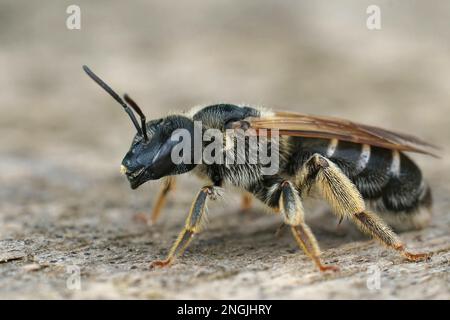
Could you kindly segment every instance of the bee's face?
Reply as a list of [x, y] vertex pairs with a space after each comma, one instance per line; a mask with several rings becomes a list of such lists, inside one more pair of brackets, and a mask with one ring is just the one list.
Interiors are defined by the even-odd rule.
[[144, 183], [150, 180], [155, 180], [165, 176], [183, 173], [192, 169], [195, 166], [191, 164], [174, 164], [171, 157], [172, 149], [180, 141], [171, 139], [172, 133], [177, 129], [184, 128], [190, 130], [189, 126], [192, 122], [188, 119], [178, 116], [172, 116], [164, 119], [154, 120], [147, 122], [148, 141], [145, 141], [141, 135], [136, 135], [129, 150], [122, 161], [121, 171], [125, 174], [130, 183], [131, 188], [135, 189]]
[[122, 162], [121, 172], [125, 174], [130, 183], [131, 188], [134, 189], [148, 180], [153, 180], [159, 178], [157, 173], [152, 166], [157, 158], [157, 154], [161, 146], [164, 141], [161, 141], [160, 135], [154, 133], [158, 130], [158, 121], [152, 121], [147, 123], [148, 141], [145, 141], [141, 135], [137, 134], [134, 138], [131, 145]]
[[[195, 165], [191, 163], [178, 162], [175, 164], [172, 160], [172, 150], [176, 145], [180, 143], [180, 138], [176, 139], [172, 139], [172, 133], [178, 129], [184, 129], [188, 131], [191, 140], [189, 146], [192, 146], [194, 124], [192, 120], [180, 115], [175, 115], [167, 117], [163, 119], [153, 120], [146, 123], [144, 114], [135, 101], [125, 94], [123, 99], [91, 70], [86, 66], [82, 66], [87, 75], [92, 79], [118, 102], [129, 116], [138, 133], [134, 138], [130, 149], [125, 156], [122, 162], [121, 170], [127, 177], [133, 190], [142, 184], [149, 180], [158, 179], [165, 176], [183, 173], [193, 169]], [[138, 122], [134, 113], [138, 114], [141, 120], [141, 126]], [[193, 155], [193, 149], [191, 148], [185, 151]], [[182, 148], [183, 152], [187, 148]]]

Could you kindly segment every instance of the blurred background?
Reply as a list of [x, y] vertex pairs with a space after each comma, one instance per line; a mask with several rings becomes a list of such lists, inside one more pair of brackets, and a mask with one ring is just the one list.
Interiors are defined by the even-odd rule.
[[[157, 182], [148, 183], [136, 191], [131, 191], [125, 178], [119, 175], [119, 166], [135, 131], [121, 107], [86, 76], [80, 66], [87, 64], [119, 93], [127, 92], [140, 104], [149, 119], [163, 116], [170, 111], [187, 109], [195, 105], [221, 102], [254, 104], [276, 109], [342, 117], [365, 123], [414, 134], [444, 147], [443, 158], [438, 160], [421, 156], [413, 156], [420, 163], [434, 188], [438, 208], [448, 208], [449, 153], [446, 147], [450, 134], [449, 102], [450, 98], [450, 3], [446, 1], [302, 1], [286, 0], [236, 1], [232, 0], [192, 1], [24, 1], [0, 0], [0, 234], [3, 252], [32, 252], [35, 260], [64, 266], [65, 252], [55, 244], [71, 246], [66, 228], [74, 227], [72, 241], [92, 241], [91, 235], [119, 234], [142, 230], [141, 253], [147, 260], [136, 259], [143, 271], [145, 263], [164, 253], [181, 225], [195, 191], [200, 184], [188, 177], [181, 177], [178, 192], [167, 208], [174, 213], [162, 218], [167, 235], [156, 251], [144, 243], [146, 228], [133, 222], [135, 212], [149, 212], [158, 186]], [[81, 30], [70, 30], [66, 27], [67, 7], [74, 4], [81, 8]], [[373, 3], [381, 8], [381, 30], [368, 30], [366, 8]], [[1, 295], [14, 298], [13, 284], [4, 278]], [[44, 292], [57, 292], [55, 296], [67, 295], [46, 279]], [[72, 258], [82, 263], [88, 258], [78, 251]], [[33, 295], [23, 286], [16, 296]], [[233, 211], [238, 210], [238, 204], [226, 207]], [[448, 234], [448, 219], [442, 223]], [[30, 242], [28, 246], [22, 245], [27, 238]], [[8, 272], [19, 272], [14, 266]]]

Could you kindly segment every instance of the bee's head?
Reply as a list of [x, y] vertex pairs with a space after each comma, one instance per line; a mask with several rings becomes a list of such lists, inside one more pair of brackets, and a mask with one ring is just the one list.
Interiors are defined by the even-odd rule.
[[[184, 173], [191, 170], [196, 166], [193, 163], [193, 149], [194, 125], [193, 121], [183, 116], [170, 116], [163, 119], [154, 120], [147, 122], [144, 114], [135, 102], [126, 93], [124, 96], [125, 103], [116, 92], [115, 92], [86, 66], [83, 66], [84, 71], [98, 84], [113, 97], [116, 101], [120, 103], [131, 119], [137, 131], [130, 148], [122, 161], [121, 170], [127, 177], [133, 190], [147, 181], [154, 180], [166, 176]], [[172, 150], [182, 142], [188, 142], [190, 154], [186, 157], [182, 154], [186, 149], [186, 145], [180, 148], [178, 155], [182, 157], [182, 162], [177, 159], [172, 159]], [[141, 124], [137, 120], [132, 109], [140, 116]], [[184, 129], [180, 131], [177, 129]], [[191, 140], [186, 141], [187, 138]]]
[[[179, 145], [184, 142], [181, 136], [177, 134], [179, 129], [184, 129], [188, 135], [189, 139], [193, 139], [193, 131], [194, 125], [192, 120], [182, 116], [176, 115], [161, 119], [149, 121], [146, 125], [148, 139], [146, 139], [138, 133], [134, 138], [130, 149], [125, 156], [122, 162], [121, 170], [127, 177], [133, 190], [147, 181], [158, 179], [165, 176], [185, 173], [193, 169], [195, 166], [190, 156], [188, 163], [180, 162], [172, 158], [172, 152], [175, 146]], [[189, 146], [193, 146], [192, 141], [189, 141]], [[176, 156], [180, 155], [177, 151]], [[181, 152], [185, 150], [180, 149]]]

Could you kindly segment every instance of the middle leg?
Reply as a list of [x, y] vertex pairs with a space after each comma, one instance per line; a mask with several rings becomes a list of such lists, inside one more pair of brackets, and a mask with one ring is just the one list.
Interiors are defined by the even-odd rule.
[[326, 271], [328, 270], [337, 271], [338, 267], [331, 265], [324, 265], [320, 258], [320, 249], [316, 239], [309, 227], [304, 221], [304, 216], [303, 207], [296, 189], [290, 181], [283, 181], [280, 186], [281, 190], [279, 201], [279, 207], [280, 211], [284, 216], [285, 223], [290, 226], [292, 233], [298, 244], [304, 251], [314, 262], [321, 271]]
[[160, 216], [161, 212], [164, 207], [166, 203], [168, 194], [175, 188], [175, 184], [176, 178], [173, 176], [169, 176], [164, 178], [162, 183], [157, 197], [151, 213], [149, 218], [146, 213], [141, 212], [136, 214], [134, 217], [135, 220], [142, 223], [145, 223], [150, 226], [155, 224]]
[[245, 213], [249, 211], [251, 209], [253, 198], [251, 194], [247, 192], [242, 195], [241, 206], [241, 212]]

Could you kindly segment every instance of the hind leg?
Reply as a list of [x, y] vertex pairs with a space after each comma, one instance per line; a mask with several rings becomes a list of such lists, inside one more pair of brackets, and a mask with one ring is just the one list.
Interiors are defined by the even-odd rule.
[[318, 154], [314, 154], [303, 166], [297, 177], [297, 183], [299, 187], [303, 192], [307, 192], [314, 183], [323, 197], [331, 206], [336, 214], [341, 217], [348, 217], [364, 232], [369, 234], [380, 241], [384, 245], [398, 251], [409, 260], [419, 260], [427, 257], [427, 254], [414, 254], [407, 251], [404, 245], [399, 238], [384, 221], [375, 214], [366, 210], [363, 198], [356, 187], [344, 173], [332, 162], [328, 159]]

